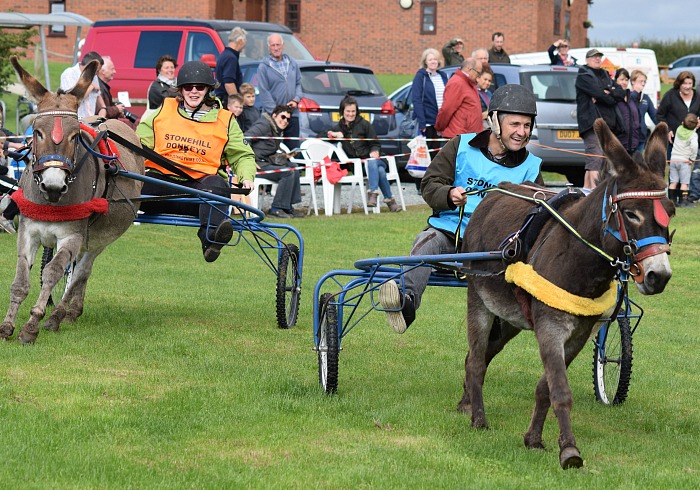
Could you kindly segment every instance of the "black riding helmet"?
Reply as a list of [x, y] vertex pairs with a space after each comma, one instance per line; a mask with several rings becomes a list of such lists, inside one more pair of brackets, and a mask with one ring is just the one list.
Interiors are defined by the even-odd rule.
[[212, 74], [211, 68], [203, 62], [199, 61], [189, 61], [182, 65], [177, 76], [177, 88], [187, 84], [202, 84], [214, 87], [217, 83]]
[[537, 113], [536, 99], [532, 91], [521, 85], [517, 84], [508, 84], [500, 87], [493, 93], [488, 109], [488, 121], [493, 132], [500, 138], [500, 126], [498, 118], [499, 113], [521, 114], [531, 116], [533, 127]]

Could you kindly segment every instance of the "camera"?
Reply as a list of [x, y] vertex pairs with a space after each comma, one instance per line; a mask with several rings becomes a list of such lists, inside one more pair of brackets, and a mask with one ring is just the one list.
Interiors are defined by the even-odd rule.
[[135, 114], [125, 109], [124, 108], [123, 113], [124, 117], [130, 121], [132, 123], [136, 123], [139, 117]]

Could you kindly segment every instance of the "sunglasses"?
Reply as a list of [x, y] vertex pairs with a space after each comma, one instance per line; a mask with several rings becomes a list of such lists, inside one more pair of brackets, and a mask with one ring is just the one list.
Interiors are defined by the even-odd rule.
[[208, 86], [204, 84], [186, 84], [181, 86], [184, 91], [186, 91], [190, 92], [196, 89], [198, 91], [205, 91]]
[[277, 115], [283, 120], [288, 120], [289, 118], [289, 116], [282, 114]]

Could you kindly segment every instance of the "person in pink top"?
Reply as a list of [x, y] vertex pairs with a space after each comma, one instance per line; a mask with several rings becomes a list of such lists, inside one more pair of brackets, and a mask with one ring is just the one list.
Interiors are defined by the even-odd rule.
[[440, 132], [444, 138], [451, 138], [457, 135], [472, 133], [478, 133], [483, 130], [481, 104], [480, 98], [477, 91], [476, 79], [481, 75], [482, 63], [474, 58], [467, 58], [462, 64], [461, 69], [457, 71], [448, 82], [445, 88], [443, 103], [438, 113], [435, 125], [435, 129]]

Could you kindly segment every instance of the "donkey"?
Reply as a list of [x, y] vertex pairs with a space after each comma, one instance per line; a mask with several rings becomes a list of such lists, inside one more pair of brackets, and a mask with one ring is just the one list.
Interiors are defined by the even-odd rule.
[[[83, 71], [75, 87], [68, 92], [52, 93], [20, 66], [16, 57], [12, 55], [11, 62], [20, 80], [38, 104], [33, 137], [33, 156], [20, 180], [20, 189], [12, 195], [21, 211], [17, 236], [18, 259], [15, 277], [10, 289], [10, 304], [4, 321], [0, 327], [0, 339], [7, 339], [13, 334], [18, 310], [30, 290], [30, 273], [39, 245], [57, 250], [42, 272], [42, 289], [27, 321], [17, 336], [22, 343], [33, 343], [38, 335], [38, 324], [44, 316], [51, 291], [71, 263], [75, 264], [71, 280], [61, 300], [43, 326], [56, 332], [64, 318], [74, 322], [82, 313], [87, 282], [95, 259], [107, 246], [125, 232], [133, 221], [139, 205], [133, 199], [140, 195], [142, 183], [136, 180], [111, 175], [101, 157], [104, 152], [89, 151], [85, 148], [94, 142], [95, 131], [80, 123], [77, 114], [78, 106], [86, 95], [99, 65], [97, 61], [91, 62]], [[113, 164], [135, 173], [144, 174], [144, 159], [111, 142], [98, 141], [100, 150], [112, 151]], [[131, 128], [118, 120], [108, 120], [99, 127], [119, 135], [140, 146], [139, 139]]]
[[[562, 468], [581, 467], [583, 462], [572, 431], [570, 417], [573, 401], [566, 369], [594, 333], [594, 328], [602, 312], [611, 310], [615, 302], [615, 277], [619, 267], [629, 267], [639, 291], [644, 295], [661, 294], [671, 276], [668, 224], [675, 211], [674, 205], [666, 197], [664, 175], [668, 126], [661, 122], [653, 131], [643, 159], [639, 156], [631, 158], [601, 118], [593, 126], [608, 159], [601, 183], [587, 196], [566, 201], [558, 210], [559, 215], [572, 225], [574, 233], [552, 217], [545, 221], [527, 251], [523, 248], [519, 262], [505, 269], [499, 261], [479, 262], [478, 269], [487, 270], [470, 276], [467, 315], [469, 352], [465, 361], [464, 394], [458, 406], [459, 411], [471, 414], [472, 427], [488, 428], [483, 399], [483, 384], [487, 367], [495, 355], [522, 330], [534, 330], [545, 372], [536, 387], [534, 412], [523, 442], [527, 448], [543, 448], [542, 433], [546, 416], [551, 404], [559, 425], [560, 464]], [[498, 249], [504, 238], [519, 230], [533, 207], [532, 202], [498, 190], [489, 194], [475, 210], [466, 229], [463, 251], [470, 252]], [[531, 187], [502, 184], [500, 189], [531, 198], [534, 194]]]

